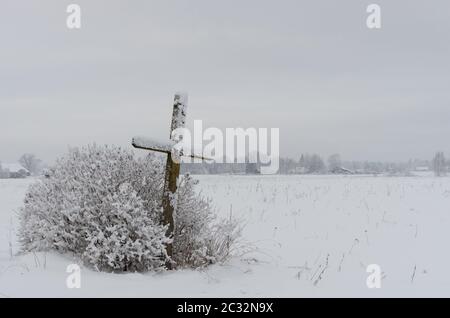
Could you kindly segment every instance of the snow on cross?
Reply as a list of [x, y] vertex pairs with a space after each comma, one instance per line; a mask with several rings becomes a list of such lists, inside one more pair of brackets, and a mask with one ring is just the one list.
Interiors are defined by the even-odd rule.
[[140, 149], [149, 150], [168, 154], [171, 153], [173, 148], [176, 144], [177, 143], [170, 139], [168, 140], [158, 140], [150, 138], [144, 137], [138, 136], [140, 137], [134, 137], [132, 141], [133, 148], [134, 147]]
[[181, 157], [186, 157], [196, 159], [209, 160], [213, 160], [212, 158], [204, 157], [201, 152], [197, 152], [190, 150], [190, 146], [185, 148], [183, 143], [179, 143], [171, 139], [165, 140], [159, 140], [151, 138], [139, 136], [133, 138], [132, 143], [133, 147], [140, 149], [153, 151], [172, 155], [172, 159]]
[[[175, 140], [173, 132], [179, 128], [184, 128], [186, 119], [187, 101], [187, 95], [176, 93], [174, 99], [171, 127], [170, 139], [162, 141], [144, 137], [137, 137], [133, 138], [132, 143], [133, 147], [140, 149], [148, 150], [167, 154], [167, 158], [165, 171], [163, 201], [162, 203], [163, 211], [163, 224], [168, 226], [166, 236], [173, 238], [175, 226], [174, 221], [174, 211], [176, 203], [177, 180], [180, 173], [180, 163], [177, 159], [182, 156], [206, 160], [210, 158], [205, 158], [200, 154], [196, 154], [192, 152], [185, 154], [183, 148], [177, 147], [180, 140]], [[172, 242], [167, 245], [167, 255], [172, 258], [173, 251]], [[168, 269], [172, 269], [172, 265], [169, 261], [167, 264]]]

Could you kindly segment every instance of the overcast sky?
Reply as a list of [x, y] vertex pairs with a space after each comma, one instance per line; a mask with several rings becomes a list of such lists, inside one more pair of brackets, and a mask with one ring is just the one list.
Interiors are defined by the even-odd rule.
[[[32, 152], [48, 162], [65, 152], [68, 146], [77, 146], [89, 143], [112, 143], [130, 147], [131, 137], [137, 134], [162, 138], [168, 134], [174, 92], [182, 90], [189, 93], [188, 124], [192, 125], [194, 119], [203, 119], [206, 126], [224, 127], [280, 127], [281, 155], [296, 157], [303, 152], [317, 152], [325, 156], [338, 151], [344, 159], [405, 160], [412, 158], [431, 158], [436, 150], [450, 151], [450, 2], [446, 0], [347, 1], [223, 0], [61, 1], [1, 0], [0, 8], [0, 161], [13, 162], [24, 152]], [[82, 7], [82, 30], [69, 30], [66, 26], [66, 6], [75, 2]], [[366, 26], [366, 7], [372, 3], [380, 4], [382, 11], [382, 30], [369, 30]]]

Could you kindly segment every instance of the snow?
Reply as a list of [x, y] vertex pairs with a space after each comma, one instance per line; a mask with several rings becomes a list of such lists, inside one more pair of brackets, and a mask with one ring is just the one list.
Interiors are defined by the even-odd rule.
[[158, 140], [158, 139], [139, 136], [132, 138], [132, 145], [137, 148], [145, 149], [150, 150], [166, 153], [170, 153], [175, 145], [176, 144], [174, 141], [168, 140]]
[[[166, 273], [131, 274], [113, 274], [99, 273], [81, 266], [81, 289], [68, 289], [66, 267], [75, 260], [53, 253], [40, 253], [10, 257], [9, 246], [10, 241], [15, 254], [19, 250], [14, 237], [17, 227], [17, 209], [21, 206], [25, 191], [32, 179], [0, 180], [0, 297], [24, 296], [91, 297], [133, 297], [282, 297], [350, 296], [365, 297], [419, 296], [450, 296], [450, 277], [447, 273], [450, 262], [447, 243], [450, 239], [449, 223], [450, 189], [450, 178], [418, 177], [311, 176], [200, 176], [199, 191], [213, 198], [218, 214], [225, 216], [231, 214], [244, 220], [243, 242], [244, 252], [223, 265], [216, 265], [201, 271], [186, 270]], [[370, 289], [366, 286], [367, 268], [371, 264], [379, 264], [384, 276], [380, 289]]]
[[185, 127], [186, 115], [187, 113], [188, 95], [187, 93], [179, 92], [175, 94], [175, 96], [173, 114], [171, 127], [172, 129], [173, 130], [177, 128], [181, 128]]

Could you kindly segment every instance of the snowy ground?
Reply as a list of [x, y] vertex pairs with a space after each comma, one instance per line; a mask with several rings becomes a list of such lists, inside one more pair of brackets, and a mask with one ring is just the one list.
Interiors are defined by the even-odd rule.
[[[81, 289], [67, 289], [66, 284], [66, 267], [74, 261], [54, 253], [10, 257], [18, 251], [15, 234], [18, 225], [16, 214], [30, 180], [0, 180], [0, 297], [33, 296], [79, 297], [121, 296], [154, 297], [298, 297], [338, 296], [374, 297], [393, 296], [450, 296], [449, 252], [450, 232], [450, 178], [414, 177], [401, 178], [348, 176], [274, 176], [260, 177], [238, 176], [201, 176], [199, 190], [214, 199], [218, 215], [227, 216], [231, 213], [245, 221], [244, 245], [249, 252], [236, 257], [227, 264], [214, 266], [205, 271], [180, 271], [162, 274], [103, 274], [82, 267]], [[366, 269], [369, 264], [378, 264], [384, 272], [381, 289], [369, 289], [366, 284], [367, 275]]]

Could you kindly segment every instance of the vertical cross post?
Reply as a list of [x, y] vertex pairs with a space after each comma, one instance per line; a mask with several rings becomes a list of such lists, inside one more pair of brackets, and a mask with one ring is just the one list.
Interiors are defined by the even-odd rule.
[[[176, 206], [176, 199], [177, 183], [180, 172], [180, 163], [173, 160], [171, 153], [168, 153], [167, 158], [165, 173], [164, 187], [162, 207], [163, 207], [163, 224], [168, 226], [166, 234], [167, 237], [173, 238], [175, 228], [174, 213]], [[184, 127], [185, 125], [187, 105], [187, 95], [175, 94], [171, 126], [170, 134], [169, 138], [174, 141], [173, 139], [172, 133], [175, 129]], [[172, 258], [173, 252], [173, 244], [169, 243], [166, 248], [168, 256]], [[173, 265], [168, 262], [167, 266], [170, 270]]]

